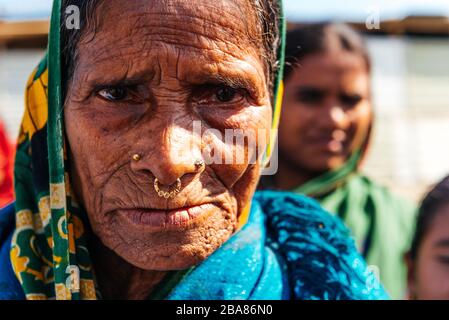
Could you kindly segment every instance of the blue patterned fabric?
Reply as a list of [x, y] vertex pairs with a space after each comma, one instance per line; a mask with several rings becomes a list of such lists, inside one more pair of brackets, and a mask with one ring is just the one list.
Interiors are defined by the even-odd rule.
[[208, 259], [183, 278], [169, 294], [167, 299], [181, 300], [198, 299], [256, 299], [355, 300], [389, 299], [387, 295], [375, 276], [369, 271], [363, 259], [358, 253], [347, 229], [339, 219], [327, 213], [314, 200], [291, 193], [269, 191], [257, 192], [253, 200], [249, 221], [244, 227]]
[[268, 235], [268, 246], [278, 253], [285, 259], [288, 271], [290, 288], [294, 299], [356, 300], [389, 299], [383, 287], [378, 281], [376, 275], [370, 271], [365, 262], [358, 252], [349, 231], [340, 220], [322, 209], [318, 202], [307, 197], [285, 192], [264, 191], [256, 194], [255, 200], [263, 211], [267, 220], [265, 225]]
[[[324, 299], [329, 300], [354, 300], [389, 299], [383, 288], [378, 282], [374, 274], [370, 273], [363, 259], [358, 253], [348, 231], [339, 219], [327, 213], [314, 200], [291, 193], [269, 191], [257, 192], [254, 198], [248, 223], [218, 250], [204, 262], [185, 275], [164, 298], [171, 300], [251, 300], [303, 299], [308, 300]], [[0, 299], [23, 299], [23, 293], [11, 269], [9, 258], [10, 238], [5, 234], [11, 234], [12, 228], [6, 233], [6, 225], [11, 223], [9, 216], [13, 216], [12, 207], [0, 212], [0, 293]], [[2, 221], [10, 221], [4, 225]]]

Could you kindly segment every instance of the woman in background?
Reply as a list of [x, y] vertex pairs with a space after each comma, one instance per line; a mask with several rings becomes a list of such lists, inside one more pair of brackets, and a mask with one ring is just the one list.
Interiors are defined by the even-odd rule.
[[427, 300], [428, 299], [449, 300], [449, 175], [440, 182], [425, 196], [420, 207], [417, 220], [416, 230], [410, 251], [406, 257], [408, 268], [408, 292], [411, 299]]
[[13, 200], [13, 193], [12, 170], [12, 149], [9, 141], [7, 137], [5, 129], [3, 124], [0, 120], [0, 208], [4, 206]]
[[361, 174], [360, 167], [369, 143], [373, 119], [373, 113], [371, 101], [370, 60], [362, 38], [348, 26], [337, 24], [316, 24], [291, 31], [287, 36], [285, 94], [279, 134], [279, 171], [272, 179], [263, 181], [263, 188], [274, 188], [292, 191], [310, 196], [318, 200], [328, 210], [340, 216], [351, 230], [361, 253], [365, 256], [369, 264], [377, 266], [380, 278], [393, 298], [402, 298], [405, 290], [406, 270], [402, 257], [409, 246], [411, 237], [414, 208], [393, 196], [388, 190], [380, 186], [367, 177]]

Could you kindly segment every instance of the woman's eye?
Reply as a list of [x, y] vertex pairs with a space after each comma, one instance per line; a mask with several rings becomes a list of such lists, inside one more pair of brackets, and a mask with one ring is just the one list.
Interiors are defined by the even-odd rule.
[[350, 107], [353, 107], [357, 105], [363, 99], [362, 96], [358, 95], [359, 94], [349, 95], [344, 94], [342, 95], [341, 95], [340, 99], [343, 105]]
[[230, 105], [236, 105], [249, 95], [245, 89], [239, 89], [224, 85], [203, 85], [196, 89], [194, 94], [196, 102], [200, 105], [211, 105], [215, 104]]
[[99, 95], [103, 98], [110, 101], [121, 101], [126, 100], [129, 96], [129, 92], [128, 88], [122, 87], [113, 87], [109, 88], [106, 88], [99, 91], [98, 90], [98, 95]]
[[217, 100], [224, 103], [230, 102], [234, 100], [237, 95], [237, 90], [230, 87], [222, 87], [218, 88], [215, 94]]
[[445, 265], [449, 265], [449, 256], [438, 256], [437, 259], [440, 263]]
[[304, 89], [298, 91], [297, 96], [298, 101], [307, 104], [321, 104], [325, 98], [325, 94], [323, 91], [316, 89]]

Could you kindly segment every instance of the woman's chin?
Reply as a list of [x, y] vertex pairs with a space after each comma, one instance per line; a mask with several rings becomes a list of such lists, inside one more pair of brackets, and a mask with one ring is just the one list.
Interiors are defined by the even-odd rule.
[[208, 258], [212, 254], [215, 249], [206, 251], [201, 250], [197, 252], [183, 252], [182, 250], [176, 253], [169, 257], [162, 255], [158, 256], [153, 254], [149, 255], [150, 257], [146, 262], [140, 261], [134, 257], [130, 257], [127, 259], [125, 259], [128, 263], [140, 269], [150, 271], [176, 271], [185, 270], [200, 264]]
[[349, 155], [336, 155], [338, 156], [329, 157], [327, 161], [327, 170], [335, 170], [341, 168], [346, 162], [349, 157]]
[[320, 154], [309, 158], [314, 160], [304, 166], [310, 170], [308, 171], [315, 172], [321, 174], [329, 171], [338, 169], [346, 163], [348, 156], [340, 154], [325, 153], [327, 154]]
[[204, 261], [226, 241], [233, 233], [229, 233], [226, 238], [222, 237], [220, 242], [218, 239], [212, 244], [199, 239], [194, 240], [190, 243], [185, 243], [181, 245], [174, 243], [168, 243], [164, 246], [158, 246], [143, 252], [138, 255], [133, 254], [128, 250], [121, 251], [116, 251], [116, 253], [129, 263], [134, 266], [144, 270], [164, 271], [181, 270], [188, 269], [201, 263]]

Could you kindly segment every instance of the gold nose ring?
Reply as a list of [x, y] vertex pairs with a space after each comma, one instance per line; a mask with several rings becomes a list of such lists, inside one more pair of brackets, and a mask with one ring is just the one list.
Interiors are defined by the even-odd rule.
[[174, 189], [170, 191], [164, 191], [160, 189], [159, 182], [157, 178], [155, 178], [154, 181], [154, 188], [159, 197], [167, 199], [175, 197], [176, 195], [180, 193], [182, 187], [182, 183], [180, 179], [178, 178], [176, 182], [176, 185]]

